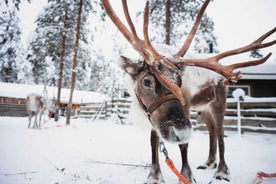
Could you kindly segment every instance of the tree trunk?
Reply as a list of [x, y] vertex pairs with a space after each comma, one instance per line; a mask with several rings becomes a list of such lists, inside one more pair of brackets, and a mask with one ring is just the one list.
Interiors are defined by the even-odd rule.
[[[58, 121], [60, 105], [60, 98], [61, 94], [62, 82], [64, 66], [64, 62], [66, 47], [66, 34], [64, 31], [62, 34], [62, 50], [60, 58], [59, 69], [59, 76], [58, 83], [57, 88], [58, 86], [57, 97], [57, 107], [55, 111], [55, 121]], [[67, 5], [64, 6], [66, 6], [65, 9], [64, 27], [64, 30], [68, 29], [67, 28], [68, 14], [67, 9]]]
[[78, 48], [80, 36], [81, 22], [82, 4], [82, 0], [80, 0], [78, 12], [77, 27], [76, 34], [76, 38], [74, 46], [74, 51], [72, 71], [71, 82], [71, 88], [69, 100], [67, 108], [66, 124], [70, 124], [70, 120], [72, 108], [72, 102], [74, 87], [75, 87], [76, 73], [77, 60]]
[[166, 2], [166, 15], [165, 19], [166, 17], [165, 24], [165, 43], [168, 45], [170, 45], [170, 40], [171, 24], [171, 2], [172, 1], [168, 0]]

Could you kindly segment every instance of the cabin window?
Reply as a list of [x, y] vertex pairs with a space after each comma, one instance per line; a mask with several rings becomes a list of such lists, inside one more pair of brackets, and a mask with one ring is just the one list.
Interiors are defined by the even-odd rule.
[[251, 96], [251, 92], [250, 87], [249, 85], [234, 85], [232, 86], [228, 86], [228, 91], [227, 98], [233, 98], [232, 92], [236, 89], [240, 88], [241, 89], [244, 91], [246, 96]]

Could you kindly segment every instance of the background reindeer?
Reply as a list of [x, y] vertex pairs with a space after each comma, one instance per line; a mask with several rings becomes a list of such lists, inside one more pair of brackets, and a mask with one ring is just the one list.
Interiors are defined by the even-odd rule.
[[[206, 0], [199, 11], [195, 23], [180, 50], [169, 57], [161, 54], [154, 48], [150, 41], [148, 33], [149, 1], [147, 1], [144, 13], [144, 23], [143, 28], [144, 40], [140, 39], [137, 34], [133, 23], [130, 17], [126, 0], [122, 0], [125, 17], [130, 29], [127, 28], [115, 13], [108, 0], [102, 0], [107, 13], [113, 22], [124, 36], [138, 53], [144, 58], [140, 61], [134, 61], [125, 57], [120, 58], [120, 66], [130, 75], [133, 86], [130, 92], [136, 101], [142, 111], [152, 125], [151, 137], [152, 155], [152, 164], [148, 179], [148, 183], [164, 183], [160, 169], [158, 153], [159, 138], [179, 145], [182, 158], [182, 166], [181, 173], [191, 182], [195, 181], [192, 171], [189, 165], [187, 155], [189, 138], [190, 140], [192, 126], [189, 117], [190, 109], [194, 109], [200, 114], [201, 118], [207, 125], [209, 131], [210, 145], [209, 155], [207, 161], [202, 165], [197, 168], [202, 169], [213, 169], [217, 167], [215, 178], [229, 180], [229, 170], [224, 157], [225, 146], [224, 145], [224, 136], [223, 121], [226, 103], [226, 89], [225, 84], [234, 83], [238, 81], [241, 77], [240, 72], [234, 72], [234, 70], [239, 68], [258, 65], [264, 62], [270, 57], [271, 53], [261, 59], [224, 66], [218, 62], [223, 58], [257, 49], [268, 47], [276, 43], [276, 40], [265, 43], [262, 42], [275, 32], [276, 28], [274, 28], [249, 45], [239, 48], [220, 53], [211, 57], [202, 59], [194, 58], [190, 59], [185, 57], [197, 30], [204, 12], [210, 1]], [[219, 162], [217, 166], [216, 162], [217, 144], [219, 148]], [[179, 70], [184, 68], [182, 75]]]
[[[32, 127], [31, 126], [31, 120], [34, 115], [35, 117], [35, 118], [32, 129], [33, 128], [40, 128], [41, 126], [41, 120], [43, 113], [44, 115], [45, 110], [46, 112], [51, 110], [51, 112], [54, 112], [55, 108], [55, 100], [49, 99], [43, 99], [40, 95], [33, 93], [29, 95], [28, 95], [26, 99], [26, 106], [29, 117], [29, 121], [28, 128]], [[37, 124], [37, 117], [39, 114], [39, 124]]]

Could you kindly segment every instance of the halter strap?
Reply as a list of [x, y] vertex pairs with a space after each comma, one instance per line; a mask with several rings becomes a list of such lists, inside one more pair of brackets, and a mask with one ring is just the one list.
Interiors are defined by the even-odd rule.
[[174, 94], [170, 94], [165, 96], [164, 96], [160, 98], [149, 106], [148, 109], [147, 109], [150, 114], [152, 114], [155, 109], [156, 109], [162, 104], [167, 101], [175, 99], [175, 100], [179, 100], [178, 99]]
[[154, 111], [155, 110], [159, 107], [159, 106], [167, 101], [172, 100], [180, 100], [173, 94], [169, 94], [162, 97], [157, 100], [150, 105], [149, 107], [145, 106], [145, 105], [141, 100], [135, 92], [137, 98], [140, 105], [143, 109], [148, 115], [149, 117]]

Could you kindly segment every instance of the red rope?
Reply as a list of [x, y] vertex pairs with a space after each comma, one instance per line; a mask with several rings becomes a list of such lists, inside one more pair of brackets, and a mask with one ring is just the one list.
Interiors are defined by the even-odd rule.
[[51, 119], [53, 112], [50, 111], [48, 115], [49, 119]]
[[253, 182], [253, 184], [261, 184], [264, 177], [265, 178], [272, 178], [276, 177], [276, 173], [271, 173], [259, 172], [257, 173], [257, 177]]
[[175, 173], [178, 178], [184, 183], [182, 184], [190, 184], [190, 182], [178, 171], [173, 162], [170, 158], [166, 158], [165, 162], [166, 162], [168, 166], [173, 172], [174, 173]]

